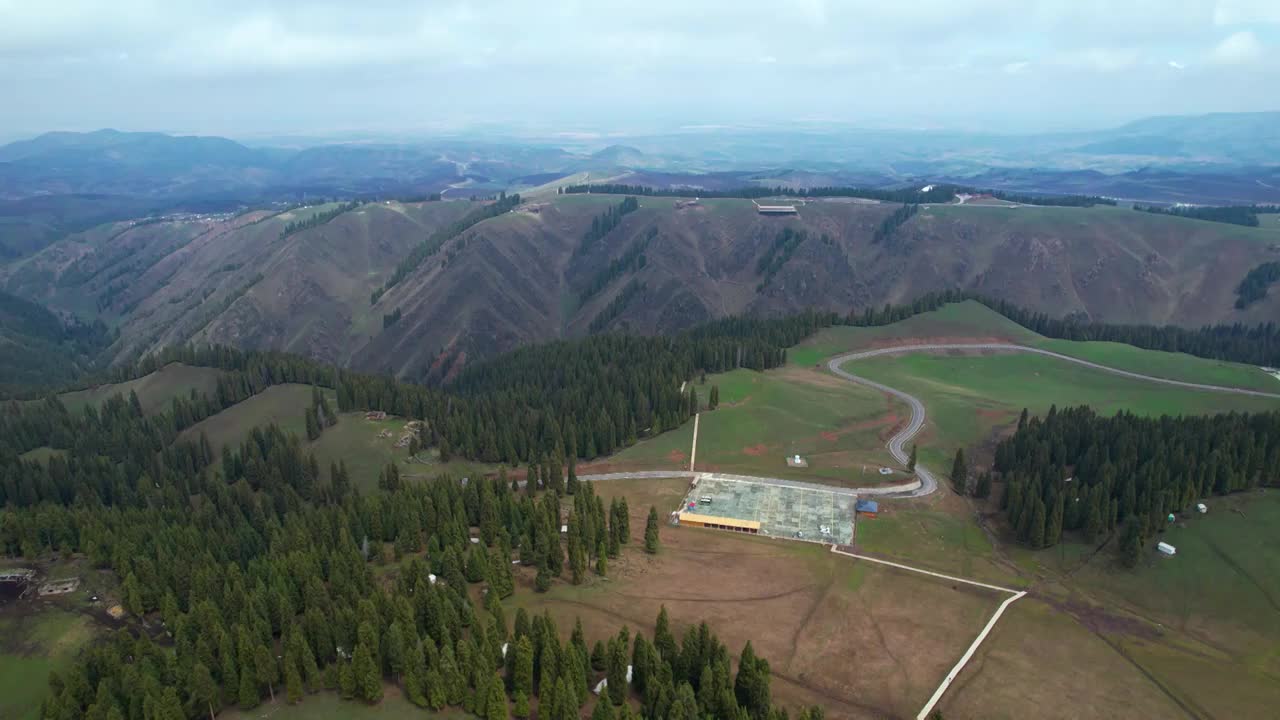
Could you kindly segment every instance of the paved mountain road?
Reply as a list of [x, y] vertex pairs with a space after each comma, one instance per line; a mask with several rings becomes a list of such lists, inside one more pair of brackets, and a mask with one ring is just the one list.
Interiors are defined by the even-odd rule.
[[[946, 351], [950, 350], [1020, 352], [1043, 355], [1100, 371], [1139, 380], [1201, 391], [1246, 395], [1280, 400], [1280, 393], [1188, 382], [1156, 377], [1110, 367], [1051, 351], [1028, 346], [1003, 343], [949, 343], [945, 344], [912, 344], [848, 353], [831, 358], [827, 364], [829, 370], [838, 377], [888, 394], [906, 403], [912, 412], [909, 423], [888, 440], [887, 446], [893, 458], [905, 467], [909, 461], [909, 451], [906, 446], [923, 428], [926, 418], [926, 410], [922, 401], [906, 392], [848, 372], [840, 367], [847, 363], [874, 357], [915, 352]], [[919, 482], [896, 485], [859, 488], [839, 488], [808, 483], [790, 479], [675, 470], [626, 472], [580, 475], [578, 479], [586, 481], [601, 481], [639, 478], [706, 477], [798, 487], [821, 488], [844, 494], [904, 497], [924, 497], [938, 489], [938, 478], [926, 467], [918, 463], [915, 472]]]
[[[828, 360], [828, 369], [841, 378], [887, 393], [907, 403], [911, 411], [911, 419], [907, 426], [893, 436], [887, 445], [891, 455], [906, 466], [910, 456], [904, 446], [916, 436], [923, 427], [926, 416], [925, 407], [919, 399], [905, 392], [853, 374], [840, 367], [846, 363], [878, 356], [918, 352], [958, 350], [965, 351], [989, 351], [1022, 352], [1042, 355], [1109, 373], [1135, 379], [1201, 391], [1219, 392], [1280, 399], [1280, 394], [1242, 388], [1227, 387], [1181, 381], [1151, 376], [1110, 367], [1048, 350], [1021, 345], [1001, 343], [948, 343], [903, 345], [844, 354]], [[902, 496], [914, 497], [928, 495], [937, 489], [937, 480], [931, 471], [918, 463], [915, 471], [921, 482], [921, 487]]]

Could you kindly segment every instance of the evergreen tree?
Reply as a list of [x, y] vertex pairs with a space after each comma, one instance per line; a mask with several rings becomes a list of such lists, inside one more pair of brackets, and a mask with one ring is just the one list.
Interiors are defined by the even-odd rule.
[[517, 719], [524, 720], [530, 717], [531, 711], [529, 698], [527, 694], [521, 691], [517, 691], [514, 696], [514, 706], [512, 714]]
[[376, 703], [382, 699], [382, 688], [381, 675], [369, 646], [361, 642], [356, 648], [351, 665], [358, 697], [368, 703]]
[[1122, 563], [1129, 568], [1137, 567], [1141, 559], [1143, 547], [1143, 540], [1141, 530], [1137, 521], [1132, 519], [1126, 523], [1120, 542], [1120, 555]]
[[503, 692], [501, 684], [495, 681], [488, 683], [488, 695], [485, 704], [485, 708], [484, 717], [488, 720], [507, 720], [510, 716], [508, 710], [507, 698]]
[[917, 444], [913, 443], [908, 464], [909, 471], [915, 472], [918, 455], [918, 449]]
[[628, 660], [628, 646], [619, 638], [615, 638], [609, 643], [607, 665], [607, 690], [610, 701], [616, 705], [623, 704], [628, 689], [626, 675]]
[[216, 714], [215, 705], [219, 697], [219, 690], [208, 667], [197, 660], [192, 669], [190, 693], [192, 703], [202, 709], [207, 709], [211, 720], [215, 720]]
[[968, 494], [968, 468], [963, 449], [958, 449], [956, 452], [950, 477], [956, 492], [961, 495]]
[[596, 574], [603, 577], [608, 575], [608, 569], [606, 549], [603, 542], [597, 546], [597, 556], [595, 568]]
[[718, 385], [713, 384], [710, 391], [709, 402], [709, 409], [714, 410], [718, 408], [720, 397]]
[[659, 534], [659, 518], [655, 506], [651, 506], [647, 520], [645, 534], [645, 552], [651, 554], [657, 554], [660, 545]]

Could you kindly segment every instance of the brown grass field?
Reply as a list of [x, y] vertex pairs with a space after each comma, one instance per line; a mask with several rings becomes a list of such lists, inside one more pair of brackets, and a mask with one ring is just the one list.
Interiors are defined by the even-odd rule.
[[748, 640], [772, 664], [776, 700], [792, 707], [821, 704], [832, 718], [906, 717], [918, 710], [1002, 599], [995, 593], [855, 561], [832, 554], [826, 546], [742, 536], [707, 530], [663, 527], [661, 554], [651, 557], [638, 551], [649, 503], [665, 509], [678, 503], [686, 487], [682, 480], [606, 482], [598, 486], [602, 497], [626, 494], [632, 513], [633, 544], [610, 568], [610, 578], [579, 587], [560, 583], [545, 595], [519, 592], [516, 602], [533, 612], [549, 611], [566, 633], [580, 616], [590, 638], [615, 633], [620, 623], [650, 636], [660, 607], [666, 605], [678, 637], [687, 626], [706, 620], [736, 656]]

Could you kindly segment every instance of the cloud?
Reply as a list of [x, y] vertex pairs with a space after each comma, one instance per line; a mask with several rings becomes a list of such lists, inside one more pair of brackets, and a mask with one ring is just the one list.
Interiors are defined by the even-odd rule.
[[1212, 60], [1217, 63], [1227, 65], [1237, 65], [1251, 63], [1261, 58], [1263, 54], [1263, 48], [1256, 35], [1251, 31], [1239, 31], [1222, 40], [1212, 51], [1210, 55]]
[[[1280, 17], [1280, 0], [915, 0], [909, 4], [867, 0], [806, 0], [784, 7], [771, 0], [647, 0], [642, 12], [618, 2], [492, 0], [116, 0], [0, 0], [0, 97], [19, 112], [0, 113], [0, 127], [33, 128], [57, 122], [135, 126], [152, 117], [219, 119], [234, 111], [274, 124], [291, 115], [325, 118], [344, 112], [359, 126], [367, 117], [381, 122], [433, 122], [440, 117], [580, 117], [584, 108], [624, 118], [660, 115], [674, 123], [784, 114], [783, 107], [803, 105], [819, 116], [855, 118], [870, 108], [890, 118], [920, 97], [952, 113], [1026, 114], [1035, 103], [1007, 91], [1008, 75], [1041, 77], [1072, 116], [1150, 105], [1150, 112], [1170, 112], [1175, 102], [1208, 110], [1244, 103], [1265, 104], [1265, 95], [1238, 90], [1242, 64], [1255, 73], [1254, 85], [1280, 84], [1277, 66], [1264, 63]], [[1149, 83], [1153, 75], [1190, 66], [1201, 85], [1184, 87], [1176, 97]], [[761, 96], [755, 74], [786, 68], [793, 77], [771, 97]]]
[[1221, 26], [1229, 25], [1268, 23], [1280, 23], [1280, 3], [1275, 0], [1219, 0], [1214, 8], [1213, 19], [1214, 23]]

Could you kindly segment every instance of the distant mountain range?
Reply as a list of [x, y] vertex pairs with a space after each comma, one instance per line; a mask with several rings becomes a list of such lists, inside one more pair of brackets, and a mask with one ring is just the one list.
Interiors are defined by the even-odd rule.
[[1078, 193], [1157, 203], [1235, 204], [1280, 202], [1280, 112], [1149, 118], [1099, 132], [1010, 135], [936, 131], [857, 130], [835, 126], [771, 129], [708, 129], [611, 139], [608, 143], [579, 139], [439, 139], [410, 142], [339, 142], [286, 147], [248, 146], [226, 138], [101, 130], [87, 133], [53, 132], [0, 147], [0, 259], [26, 256], [57, 239], [107, 221], [175, 210], [213, 211], [322, 198], [410, 198], [440, 192], [459, 198], [593, 180], [657, 186], [718, 189], [751, 185], [803, 187], [842, 185], [893, 187], [942, 181], [1030, 193]]

